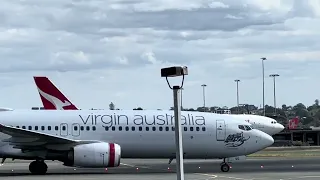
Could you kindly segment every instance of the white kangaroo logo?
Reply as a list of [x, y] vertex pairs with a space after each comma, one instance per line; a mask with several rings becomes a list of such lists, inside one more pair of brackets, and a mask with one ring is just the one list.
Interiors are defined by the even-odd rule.
[[68, 101], [67, 100], [65, 101], [64, 102], [57, 98], [51, 95], [44, 92], [40, 89], [38, 87], [38, 90], [42, 97], [43, 97], [54, 105], [57, 110], [64, 110], [63, 107], [71, 105], [72, 104]]

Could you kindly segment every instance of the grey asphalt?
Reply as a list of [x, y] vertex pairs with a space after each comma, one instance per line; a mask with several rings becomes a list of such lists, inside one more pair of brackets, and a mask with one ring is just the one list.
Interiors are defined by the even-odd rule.
[[[302, 179], [306, 180], [311, 179], [320, 179], [320, 158], [278, 159], [256, 159], [233, 163], [229, 172], [224, 173], [220, 171], [220, 160], [185, 160], [185, 180], [202, 180], [217, 179], [221, 180], [232, 179], [245, 180], [249, 179], [270, 180], [289, 180]], [[153, 179], [157, 180], [164, 179], [176, 179], [175, 168], [175, 161], [173, 161], [171, 165], [168, 165], [168, 160], [148, 159], [150, 160], [124, 159], [120, 167], [103, 169], [103, 168], [94, 169], [82, 168], [74, 168], [62, 166], [60, 162], [47, 162], [49, 169], [46, 175], [35, 176], [30, 174], [28, 170], [28, 162], [10, 162], [6, 163], [0, 167], [0, 180], [13, 179], [17, 180], [46, 179], [62, 180], [73, 179], [81, 180], [110, 179], [121, 179], [136, 180]]]

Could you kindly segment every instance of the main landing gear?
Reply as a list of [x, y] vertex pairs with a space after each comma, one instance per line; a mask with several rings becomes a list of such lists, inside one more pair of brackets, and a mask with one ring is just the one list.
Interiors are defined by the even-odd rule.
[[32, 162], [31, 162], [29, 166], [29, 171], [33, 174], [38, 175], [42, 175], [46, 174], [48, 167], [46, 163], [42, 160], [37, 160]]
[[225, 157], [223, 161], [220, 165], [221, 167], [221, 171], [224, 172], [228, 172], [230, 169], [230, 165], [224, 160], [226, 159]]

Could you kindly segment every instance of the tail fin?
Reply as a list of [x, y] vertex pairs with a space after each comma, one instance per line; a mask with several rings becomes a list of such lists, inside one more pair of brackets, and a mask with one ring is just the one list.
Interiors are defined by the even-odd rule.
[[47, 77], [39, 76], [34, 76], [34, 80], [36, 85], [44, 107], [44, 109], [49, 110], [78, 110], [78, 108], [69, 101], [59, 90]]
[[298, 125], [299, 121], [299, 117], [296, 117], [294, 118], [289, 121], [288, 128], [291, 129], [296, 129]]

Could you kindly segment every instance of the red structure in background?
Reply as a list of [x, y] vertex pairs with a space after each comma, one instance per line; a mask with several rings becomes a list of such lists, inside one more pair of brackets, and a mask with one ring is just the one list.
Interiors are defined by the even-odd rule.
[[299, 121], [299, 117], [297, 115], [296, 117], [290, 120], [288, 125], [288, 129], [293, 130], [291, 129], [296, 129], [298, 125]]

